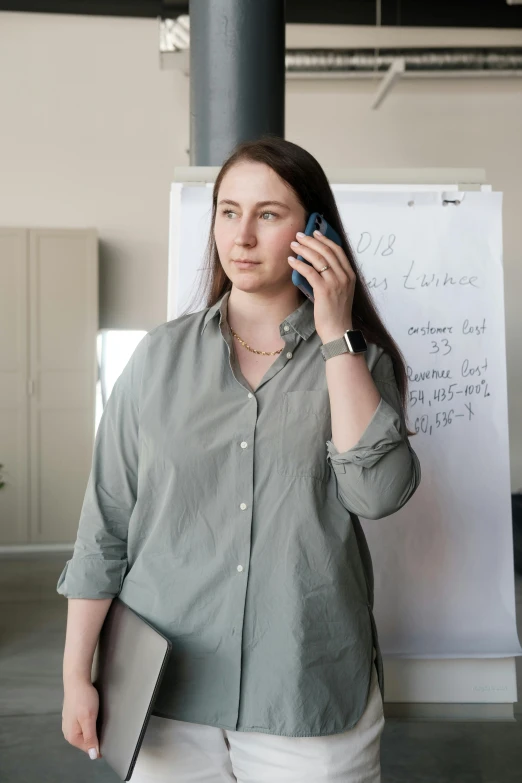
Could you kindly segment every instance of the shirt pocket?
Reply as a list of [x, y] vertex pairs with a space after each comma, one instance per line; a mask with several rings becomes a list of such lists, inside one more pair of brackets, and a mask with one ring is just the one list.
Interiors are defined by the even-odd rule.
[[277, 470], [280, 474], [292, 477], [308, 477], [327, 482], [329, 475], [329, 466], [326, 459], [327, 451], [326, 442], [331, 436], [331, 420], [329, 394], [327, 389], [323, 390], [296, 390], [283, 393], [279, 422], [279, 431], [277, 437]]

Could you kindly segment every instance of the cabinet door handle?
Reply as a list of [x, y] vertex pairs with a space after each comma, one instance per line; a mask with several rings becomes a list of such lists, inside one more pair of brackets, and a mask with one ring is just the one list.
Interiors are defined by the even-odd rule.
[[35, 383], [33, 379], [29, 379], [27, 383], [28, 395], [31, 396], [33, 395]]

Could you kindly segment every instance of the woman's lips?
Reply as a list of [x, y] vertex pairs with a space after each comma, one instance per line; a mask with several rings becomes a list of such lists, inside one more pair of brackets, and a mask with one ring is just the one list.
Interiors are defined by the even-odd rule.
[[233, 262], [240, 268], [248, 269], [258, 265], [258, 262], [247, 262], [236, 260]]

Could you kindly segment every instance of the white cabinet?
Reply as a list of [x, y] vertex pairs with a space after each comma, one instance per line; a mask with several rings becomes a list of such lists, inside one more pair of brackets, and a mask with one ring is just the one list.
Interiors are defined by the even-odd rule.
[[95, 229], [46, 229], [0, 228], [0, 460], [6, 485], [0, 492], [0, 546], [31, 544], [61, 544], [74, 542], [91, 462], [94, 442], [97, 369], [96, 343], [98, 328], [98, 262], [97, 235]]

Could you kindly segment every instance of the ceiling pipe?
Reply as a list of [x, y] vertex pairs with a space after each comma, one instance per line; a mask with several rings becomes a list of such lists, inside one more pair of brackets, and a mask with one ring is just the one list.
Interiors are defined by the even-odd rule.
[[[405, 65], [400, 78], [419, 77], [455, 77], [522, 76], [522, 47], [456, 47], [410, 48], [319, 49], [315, 48], [285, 49], [285, 78], [340, 78], [361, 77], [381, 78], [399, 60]], [[175, 53], [181, 54], [190, 47], [190, 21], [188, 15], [182, 15], [174, 19], [160, 20], [160, 53], [164, 55]], [[181, 61], [185, 64], [185, 58], [175, 58], [176, 66]], [[168, 63], [166, 56], [163, 63]]]
[[286, 50], [285, 63], [287, 74], [311, 72], [316, 73], [324, 72], [330, 75], [341, 72], [345, 75], [352, 73], [378, 75], [386, 71], [399, 59], [404, 63], [404, 74], [436, 71], [440, 76], [445, 72], [479, 73], [522, 72], [522, 49], [513, 47], [489, 48], [414, 49], [410, 48], [394, 49], [379, 49], [378, 54], [372, 49], [350, 50], [315, 50]]
[[[399, 79], [433, 78], [517, 78], [522, 76], [522, 47], [461, 47], [350, 49], [285, 49], [285, 79], [377, 79], [381, 81], [372, 104], [372, 109], [377, 109]], [[160, 20], [160, 55], [163, 67], [181, 68], [185, 74], [189, 76], [190, 25], [188, 16], [184, 15], [174, 20]]]

